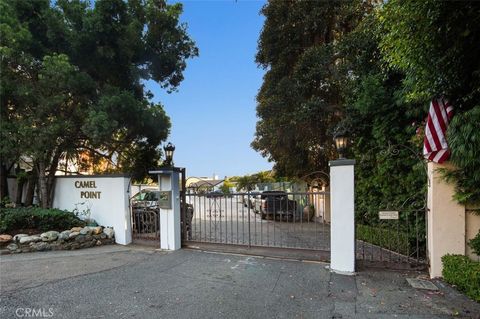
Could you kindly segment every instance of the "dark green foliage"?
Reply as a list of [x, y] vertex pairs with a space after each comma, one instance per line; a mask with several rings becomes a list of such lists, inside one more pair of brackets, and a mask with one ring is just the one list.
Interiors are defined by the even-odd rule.
[[82, 227], [85, 226], [85, 222], [78, 218], [74, 213], [55, 209], [45, 209], [37, 207], [30, 207], [28, 208], [0, 208], [0, 233], [10, 232], [15, 230], [26, 229], [35, 229], [39, 231], [48, 231], [52, 230], [61, 231], [69, 229], [78, 226]]
[[159, 144], [167, 138], [171, 124], [161, 104], [152, 102], [153, 94], [144, 87], [145, 81], [153, 80], [168, 91], [175, 91], [182, 81], [187, 59], [198, 55], [198, 50], [186, 31], [186, 25], [180, 22], [182, 4], [168, 4], [162, 0], [98, 0], [92, 3], [87, 1], [5, 0], [0, 3], [1, 98], [0, 111], [2, 122], [0, 133], [0, 152], [3, 164], [17, 162], [20, 156], [32, 158], [39, 180], [41, 205], [47, 208], [50, 204], [54, 173], [63, 161], [78, 162], [83, 155], [94, 163], [93, 170], [108, 171], [131, 171], [139, 180], [146, 175], [146, 167], [157, 166], [160, 155]]
[[[339, 124], [346, 129], [353, 142], [350, 147], [348, 156], [357, 159], [355, 188], [356, 220], [363, 225], [357, 235], [363, 240], [389, 248], [393, 244], [391, 234], [401, 234], [401, 253], [416, 252], [418, 234], [420, 255], [425, 255], [425, 222], [424, 209], [427, 178], [421, 152], [421, 137], [416, 137], [416, 130], [426, 114], [414, 110], [419, 106], [404, 99], [403, 74], [397, 71], [386, 69], [381, 54], [379, 44], [383, 35], [377, 13], [381, 8], [373, 9], [363, 2], [297, 2], [271, 1], [263, 10], [266, 20], [259, 42], [257, 62], [268, 69], [258, 96], [257, 114], [260, 118], [253, 147], [275, 162], [275, 170], [282, 175], [299, 177], [306, 173], [319, 170], [328, 171], [327, 161], [336, 157], [331, 134]], [[378, 211], [384, 209], [400, 210], [400, 224], [381, 224], [378, 218]]]
[[472, 248], [473, 252], [479, 256], [480, 256], [480, 230], [477, 235], [472, 239], [469, 241], [468, 245]]
[[419, 102], [420, 106], [416, 107], [417, 111], [423, 111], [425, 115], [431, 98], [442, 96], [448, 98], [455, 109], [454, 119], [448, 129], [448, 141], [452, 152], [451, 161], [457, 168], [453, 171], [445, 171], [446, 179], [456, 184], [455, 199], [463, 204], [480, 204], [480, 146], [480, 134], [478, 128], [480, 121], [480, 63], [480, 2], [472, 1], [461, 2], [428, 0], [424, 1], [409, 1], [393, 0], [387, 2], [379, 13], [379, 21], [382, 28], [381, 43], [382, 56], [389, 66], [404, 73], [403, 86], [403, 99]]
[[463, 204], [480, 203], [480, 137], [478, 127], [480, 120], [480, 59], [480, 3], [471, 1], [462, 3], [447, 1], [409, 1], [394, 0], [369, 7], [368, 2], [282, 1], [270, 1], [262, 10], [266, 20], [260, 37], [256, 60], [267, 72], [257, 98], [257, 113], [259, 118], [253, 148], [275, 163], [275, 169], [280, 175], [300, 177], [307, 172], [327, 170], [326, 162], [337, 156], [332, 144], [332, 132], [339, 123], [348, 130], [354, 143], [348, 155], [357, 159], [356, 174], [357, 218], [366, 223], [375, 223], [374, 215], [381, 208], [405, 209], [409, 210], [422, 208], [425, 196], [426, 175], [421, 153], [424, 121], [430, 100], [441, 95], [447, 97], [455, 107], [456, 115], [448, 130], [448, 139], [452, 152], [451, 162], [459, 169], [447, 173], [447, 178], [456, 183], [456, 199]]
[[471, 108], [479, 102], [480, 94], [480, 45], [480, 3], [475, 1], [466, 1], [462, 2], [429, 0], [421, 1], [410, 1], [394, 0], [387, 2], [379, 14], [383, 30], [381, 45], [383, 56], [390, 66], [404, 72], [406, 76], [404, 82], [406, 97], [421, 102], [425, 110], [428, 106], [428, 101], [435, 96], [447, 96], [456, 108], [466, 110]]
[[455, 191], [456, 189], [455, 199], [462, 204], [480, 204], [480, 132], [479, 128], [480, 118], [480, 104], [469, 111], [455, 115], [448, 129], [447, 134], [448, 141], [451, 148], [451, 162], [455, 165], [455, 170], [443, 170], [445, 176], [447, 180], [455, 183]]
[[443, 267], [442, 275], [445, 281], [456, 286], [456, 288], [464, 293], [475, 301], [480, 302], [480, 262], [475, 262], [463, 255], [446, 255], [442, 257]]
[[[421, 140], [415, 136], [417, 124], [423, 118], [408, 110], [413, 106], [400, 98], [402, 94], [402, 75], [383, 69], [379, 54], [378, 44], [379, 38], [378, 23], [372, 15], [363, 20], [355, 30], [343, 38], [340, 46], [342, 54], [347, 57], [345, 67], [355, 76], [350, 78], [345, 89], [345, 98], [348, 102], [342, 124], [347, 128], [353, 142], [350, 148], [350, 156], [356, 159], [355, 182], [356, 221], [361, 224], [364, 230], [357, 233], [360, 239], [388, 248], [396, 238], [387, 239], [389, 233], [400, 234], [402, 245], [401, 249], [403, 254], [416, 252], [417, 245], [417, 233], [419, 238], [419, 255], [425, 254], [425, 221], [424, 212], [426, 183], [427, 179], [424, 162], [421, 156]], [[378, 217], [379, 210], [397, 210], [401, 213], [399, 223], [382, 223]]]
[[257, 112], [258, 118], [255, 139], [252, 143], [252, 147], [270, 160], [275, 162], [275, 169], [279, 176], [300, 177], [315, 171], [327, 171], [329, 161], [335, 154], [332, 138], [332, 131], [337, 123], [344, 108], [341, 90], [346, 78], [335, 41], [351, 31], [369, 8], [368, 4], [358, 1], [345, 2], [337, 1], [294, 1], [272, 0], [262, 10], [266, 20], [260, 36], [256, 60], [261, 66], [267, 69], [262, 86], [257, 97]]

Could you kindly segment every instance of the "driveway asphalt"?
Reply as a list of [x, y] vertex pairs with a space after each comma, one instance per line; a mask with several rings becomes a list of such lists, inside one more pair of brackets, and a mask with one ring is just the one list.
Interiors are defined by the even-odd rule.
[[448, 318], [454, 316], [458, 318], [480, 318], [480, 304], [473, 302], [441, 281], [432, 281], [440, 289], [436, 291], [414, 289], [407, 283], [406, 278], [426, 277], [424, 273], [375, 270], [365, 270], [354, 276], [343, 276], [329, 272], [328, 264], [186, 250], [166, 252], [144, 247], [112, 245], [76, 251], [61, 251], [0, 256], [0, 288], [0, 318], [17, 318], [41, 313], [43, 317], [60, 318]]

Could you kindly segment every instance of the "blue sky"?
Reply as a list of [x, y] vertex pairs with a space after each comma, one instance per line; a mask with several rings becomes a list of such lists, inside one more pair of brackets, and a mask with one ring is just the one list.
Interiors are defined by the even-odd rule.
[[187, 167], [187, 176], [211, 176], [215, 173], [221, 177], [254, 173], [261, 170], [271, 169], [272, 165], [251, 148], [250, 144], [254, 137], [256, 118], [255, 105], [255, 97], [261, 85], [264, 71], [258, 67], [254, 61], [258, 38], [265, 18], [258, 13], [264, 3], [259, 1], [181, 1], [184, 6], [182, 21], [187, 23], [190, 36], [195, 40], [200, 52], [200, 56], [187, 62], [187, 68], [184, 74], [185, 79], [180, 86], [178, 92], [168, 94], [161, 90], [155, 82], [148, 82], [147, 86], [155, 95], [154, 101], [162, 103], [172, 122], [172, 129], [169, 139], [176, 147], [174, 161], [176, 166]]

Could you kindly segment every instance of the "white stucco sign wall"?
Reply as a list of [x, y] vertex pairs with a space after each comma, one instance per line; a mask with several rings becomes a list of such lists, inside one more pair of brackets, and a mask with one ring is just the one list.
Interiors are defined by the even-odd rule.
[[91, 212], [90, 218], [93, 218], [100, 226], [110, 226], [114, 228], [116, 243], [125, 245], [130, 243], [132, 239], [130, 214], [129, 207], [129, 193], [130, 178], [123, 175], [110, 175], [100, 176], [58, 176], [56, 180], [55, 193], [53, 207], [70, 211], [76, 209], [81, 212], [89, 208]]

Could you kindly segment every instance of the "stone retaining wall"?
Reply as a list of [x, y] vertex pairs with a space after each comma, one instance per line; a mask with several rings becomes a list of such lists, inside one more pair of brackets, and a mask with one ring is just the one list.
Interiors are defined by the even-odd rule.
[[12, 237], [12, 242], [6, 246], [7, 250], [3, 253], [16, 253], [53, 250], [67, 250], [85, 248], [115, 243], [113, 228], [105, 228], [100, 226], [96, 227], [90, 227], [76, 227], [62, 232], [50, 231], [37, 235], [18, 234]]

